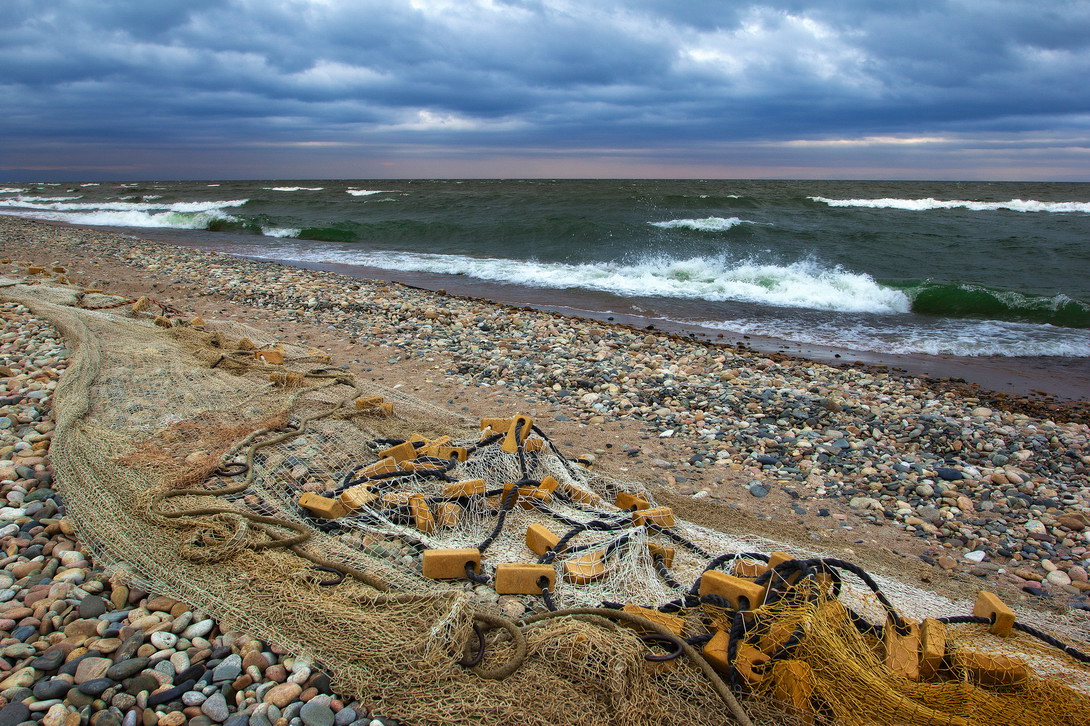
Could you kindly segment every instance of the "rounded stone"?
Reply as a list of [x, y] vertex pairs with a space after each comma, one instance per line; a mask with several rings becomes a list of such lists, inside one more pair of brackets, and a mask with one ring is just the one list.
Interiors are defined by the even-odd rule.
[[34, 697], [40, 700], [47, 700], [59, 698], [63, 698], [72, 687], [71, 683], [63, 679], [51, 679], [40, 681], [34, 685], [33, 691]]
[[109, 678], [103, 677], [89, 680], [82, 683], [77, 686], [80, 692], [92, 696], [99, 696], [109, 688], [114, 685], [114, 681]]

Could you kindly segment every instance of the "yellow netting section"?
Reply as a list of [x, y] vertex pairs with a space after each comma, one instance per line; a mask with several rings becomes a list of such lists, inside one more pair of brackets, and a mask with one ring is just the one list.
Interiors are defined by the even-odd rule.
[[[773, 585], [769, 603], [741, 616], [731, 603], [690, 590], [714, 556], [718, 571], [752, 581], [764, 564], [762, 557], [718, 557], [724, 553], [769, 553], [780, 545], [751, 535], [720, 532], [683, 521], [640, 520], [627, 504], [635, 499], [655, 510], [654, 494], [638, 483], [605, 478], [566, 458], [539, 429], [527, 434], [512, 451], [473, 421], [384, 387], [356, 379], [317, 352], [279, 343], [236, 323], [183, 324], [172, 312], [58, 285], [27, 282], [6, 286], [3, 295], [53, 322], [67, 338], [73, 358], [55, 393], [57, 426], [51, 453], [68, 512], [100, 562], [147, 588], [188, 602], [320, 663], [342, 690], [410, 723], [553, 724], [720, 724], [729, 719], [762, 723], [931, 724], [1090, 723], [1089, 672], [1084, 664], [1023, 634], [1000, 639], [978, 625], [949, 626], [938, 666], [906, 678], [889, 661], [889, 610], [870, 589], [873, 583], [913, 619], [963, 613], [971, 608], [883, 577], [869, 583], [846, 571], [833, 588], [813, 570], [792, 582], [777, 569], [762, 582]], [[469, 452], [437, 473], [426, 469], [371, 480], [359, 472], [380, 460], [380, 451], [416, 436]], [[547, 613], [541, 592], [499, 596], [494, 587], [499, 564], [550, 564], [557, 576], [549, 595], [561, 612]], [[481, 583], [423, 577], [424, 551], [483, 547]], [[370, 487], [343, 518], [323, 520], [297, 504], [304, 494], [335, 501], [359, 480]], [[569, 537], [565, 550], [540, 558], [527, 547], [526, 531], [535, 525]], [[447, 484], [484, 479], [484, 492], [451, 498]], [[1085, 623], [1044, 623], [1076, 645]], [[666, 607], [669, 612], [601, 610], [602, 602]], [[393, 405], [393, 415], [355, 403], [374, 395]], [[683, 657], [659, 663], [644, 656], [677, 650]], [[525, 486], [506, 496], [504, 486], [521, 480]], [[743, 696], [744, 714], [727, 685]], [[557, 494], [541, 495], [546, 480]], [[793, 559], [817, 556], [796, 550]], [[483, 662], [473, 664], [483, 642]]]

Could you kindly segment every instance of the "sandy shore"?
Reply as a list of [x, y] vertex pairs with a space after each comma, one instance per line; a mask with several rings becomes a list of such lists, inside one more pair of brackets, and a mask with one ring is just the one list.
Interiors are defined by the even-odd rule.
[[1003, 590], [1014, 603], [1060, 609], [1087, 608], [1090, 524], [1077, 516], [1090, 508], [1090, 446], [1086, 404], [997, 394], [972, 387], [897, 375], [881, 368], [833, 366], [745, 348], [709, 344], [696, 339], [461, 298], [430, 291], [259, 262], [92, 230], [0, 218], [0, 255], [21, 261], [66, 265], [75, 279], [127, 296], [149, 295], [198, 315], [242, 320], [287, 339], [321, 347], [360, 373], [470, 415], [503, 415], [523, 411], [542, 419], [560, 443], [585, 446], [608, 472], [664, 487], [683, 516], [854, 556], [869, 565], [925, 584], [940, 576], [944, 595], [970, 595], [980, 586]]

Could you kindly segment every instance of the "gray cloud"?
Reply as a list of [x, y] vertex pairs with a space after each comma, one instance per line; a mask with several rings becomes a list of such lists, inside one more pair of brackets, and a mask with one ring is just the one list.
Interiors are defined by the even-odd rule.
[[[827, 147], [788, 144], [771, 154], [769, 144], [802, 140], [872, 139], [856, 148], [876, 150], [880, 136], [945, 137], [945, 143], [910, 147], [937, 157], [979, 137], [1014, 140], [1063, 128], [1065, 148], [1088, 146], [1090, 103], [1083, 78], [1090, 77], [1090, 8], [1084, 3], [969, 0], [954, 4], [937, 0], [891, 3], [776, 0], [751, 5], [657, 0], [588, 3], [563, 0], [364, 0], [103, 0], [99, 2], [8, 0], [0, 10], [0, 89], [9, 107], [0, 119], [0, 132], [13, 143], [4, 166], [12, 169], [63, 165], [63, 154], [97, 148], [117, 154], [181, 148], [229, 163], [232, 150], [251, 144], [339, 143], [346, 153], [396, 156], [414, 148], [447, 157], [493, 149], [499, 154], [579, 154], [591, 147], [610, 154], [669, 148], [679, 162], [752, 158], [738, 143], [765, 149], [769, 163], [790, 168], [789, 158], [837, 167]], [[1033, 145], [1032, 164], [1038, 169], [1042, 150]], [[1012, 151], [1006, 147], [1001, 162], [1009, 168]]]

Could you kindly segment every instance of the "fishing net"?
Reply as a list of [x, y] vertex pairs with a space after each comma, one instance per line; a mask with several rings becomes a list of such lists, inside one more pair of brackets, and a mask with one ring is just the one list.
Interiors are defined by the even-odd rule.
[[318, 351], [281, 343], [238, 323], [190, 320], [154, 301], [122, 299], [40, 277], [9, 280], [0, 294], [54, 323], [66, 337], [73, 356], [55, 396], [57, 427], [50, 452], [69, 515], [94, 553], [116, 576], [206, 609], [222, 621], [313, 659], [329, 672], [336, 687], [412, 724], [467, 722], [486, 724], [711, 724], [730, 719], [763, 723], [1053, 724], [1090, 723], [1090, 678], [1078, 644], [1086, 638], [1086, 620], [1020, 616], [1017, 629], [1000, 636], [1004, 609], [950, 621], [974, 608], [834, 560], [750, 535], [729, 533], [681, 520], [641, 483], [602, 476], [554, 445], [545, 431], [523, 416], [475, 421], [347, 373]]

